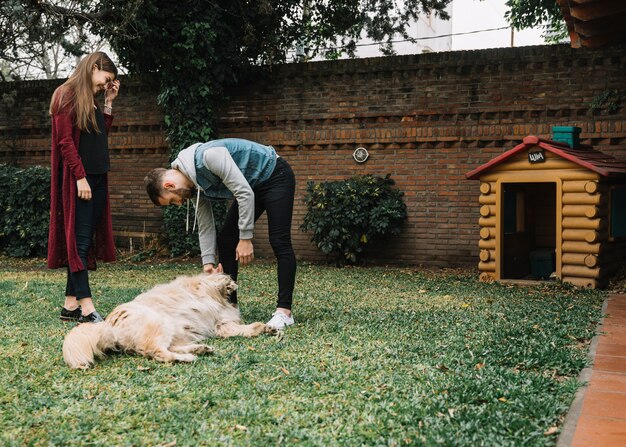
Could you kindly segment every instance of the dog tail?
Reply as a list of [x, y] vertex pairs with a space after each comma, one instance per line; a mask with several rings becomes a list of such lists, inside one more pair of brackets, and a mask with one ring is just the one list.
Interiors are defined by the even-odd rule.
[[63, 357], [66, 364], [73, 369], [87, 369], [94, 363], [95, 359], [104, 356], [105, 351], [115, 347], [115, 336], [112, 328], [108, 322], [100, 322], [98, 323], [88, 323], [80, 324], [75, 327], [66, 335], [63, 345]]

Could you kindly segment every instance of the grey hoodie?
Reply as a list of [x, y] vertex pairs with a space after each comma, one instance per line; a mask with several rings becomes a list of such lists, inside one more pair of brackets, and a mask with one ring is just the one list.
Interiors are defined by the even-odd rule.
[[[218, 176], [232, 193], [239, 206], [239, 218], [238, 225], [240, 233], [240, 239], [252, 239], [254, 226], [254, 193], [241, 171], [235, 163], [226, 147], [215, 147], [203, 152], [203, 164], [213, 173]], [[216, 228], [210, 199], [198, 184], [195, 163], [195, 150], [203, 143], [197, 143], [181, 151], [176, 159], [172, 162], [171, 167], [180, 171], [193, 182], [198, 192], [195, 204], [195, 213], [194, 222], [198, 222], [199, 241], [203, 265], [210, 264], [216, 264]]]

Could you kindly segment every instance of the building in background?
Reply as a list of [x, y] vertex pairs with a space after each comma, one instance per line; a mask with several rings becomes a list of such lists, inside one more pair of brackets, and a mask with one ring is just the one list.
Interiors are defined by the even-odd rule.
[[[542, 28], [529, 29], [518, 31], [512, 30], [505, 19], [506, 5], [506, 0], [453, 0], [446, 9], [450, 16], [450, 20], [443, 20], [432, 14], [422, 16], [410, 29], [410, 35], [418, 41], [412, 42], [405, 41], [398, 37], [394, 44], [395, 54], [416, 54], [432, 52], [467, 50], [507, 47], [514, 47], [545, 44], [543, 37], [544, 32]], [[370, 39], [364, 38], [357, 44], [356, 56], [360, 58], [383, 56], [380, 45]]]

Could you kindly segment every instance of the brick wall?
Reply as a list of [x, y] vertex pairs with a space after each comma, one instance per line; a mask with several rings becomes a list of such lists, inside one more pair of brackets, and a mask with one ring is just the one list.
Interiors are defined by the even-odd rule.
[[[369, 254], [378, 261], [444, 266], [477, 262], [478, 249], [478, 183], [464, 179], [465, 173], [518, 144], [526, 134], [550, 137], [552, 125], [576, 125], [582, 128], [582, 142], [626, 160], [626, 130], [622, 107], [617, 114], [591, 113], [590, 103], [602, 93], [615, 88], [626, 94], [626, 47], [613, 47], [600, 51], [582, 51], [563, 46], [541, 47], [441, 53], [281, 66], [264, 78], [259, 72], [255, 80], [232, 92], [228, 105], [221, 114], [220, 135], [245, 137], [272, 144], [295, 168], [299, 183], [294, 230], [301, 221], [304, 213], [302, 202], [306, 182], [339, 179], [358, 173], [391, 174], [405, 194], [410, 218], [403, 234], [381, 247], [374, 247]], [[294, 236], [300, 257], [318, 259], [319, 253], [308, 242], [308, 236], [296, 230]], [[361, 165], [352, 160], [352, 151], [362, 145], [370, 151], [370, 160]]]
[[[549, 138], [552, 125], [575, 125], [582, 128], [581, 141], [615, 156], [626, 159], [626, 130], [623, 99], [616, 114], [591, 110], [591, 103], [606, 91], [617, 90], [624, 94], [626, 83], [626, 45], [597, 50], [572, 49], [564, 45], [442, 53], [284, 65], [254, 76], [229, 94], [228, 105], [220, 112], [219, 135], [244, 137], [272, 145], [293, 165], [298, 184], [293, 231], [298, 258], [317, 261], [323, 257], [309, 242], [309, 235], [298, 230], [305, 212], [302, 199], [307, 181], [342, 179], [355, 174], [390, 174], [405, 195], [409, 216], [404, 232], [389, 242], [369, 248], [369, 258], [377, 262], [440, 266], [472, 264], [478, 261], [478, 183], [466, 180], [463, 174], [520, 143], [524, 136], [531, 134]], [[111, 139], [113, 171], [111, 188], [116, 235], [138, 235], [159, 231], [159, 213], [144, 196], [141, 180], [149, 167], [164, 165], [167, 160], [162, 115], [155, 103], [156, 88], [135, 80], [124, 80]], [[19, 106], [14, 114], [0, 109], [1, 160], [13, 159], [23, 165], [47, 161], [49, 123], [44, 109], [56, 82], [18, 83]], [[263, 218], [256, 229], [256, 253], [270, 255]], [[367, 148], [371, 156], [365, 164], [357, 164], [351, 154], [358, 145]], [[16, 133], [15, 152], [8, 151]], [[8, 87], [0, 84], [3, 93]]]

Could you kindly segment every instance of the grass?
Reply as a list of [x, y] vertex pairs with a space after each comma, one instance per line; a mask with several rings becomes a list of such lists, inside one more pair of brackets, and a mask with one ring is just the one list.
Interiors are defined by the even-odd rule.
[[[61, 358], [61, 341], [71, 326], [58, 320], [66, 273], [46, 270], [42, 260], [19, 262], [2, 257], [0, 297], [0, 443], [5, 446], [158, 446], [263, 446], [286, 445], [319, 446], [400, 446], [404, 445], [493, 446], [553, 446], [577, 387], [577, 375], [587, 363], [587, 351], [601, 313], [603, 293], [552, 284], [533, 287], [478, 283], [476, 273], [438, 273], [396, 268], [336, 268], [304, 264], [299, 265], [294, 312], [297, 324], [279, 338], [210, 340], [217, 353], [190, 364], [160, 364], [140, 357], [111, 355], [87, 371], [70, 371]], [[153, 285], [198, 271], [197, 265], [168, 263], [145, 265], [119, 263], [102, 266], [91, 278], [99, 310], [104, 314]], [[240, 280], [240, 304], [245, 321], [267, 320], [273, 310], [275, 279], [273, 264], [259, 262], [243, 270]]]

